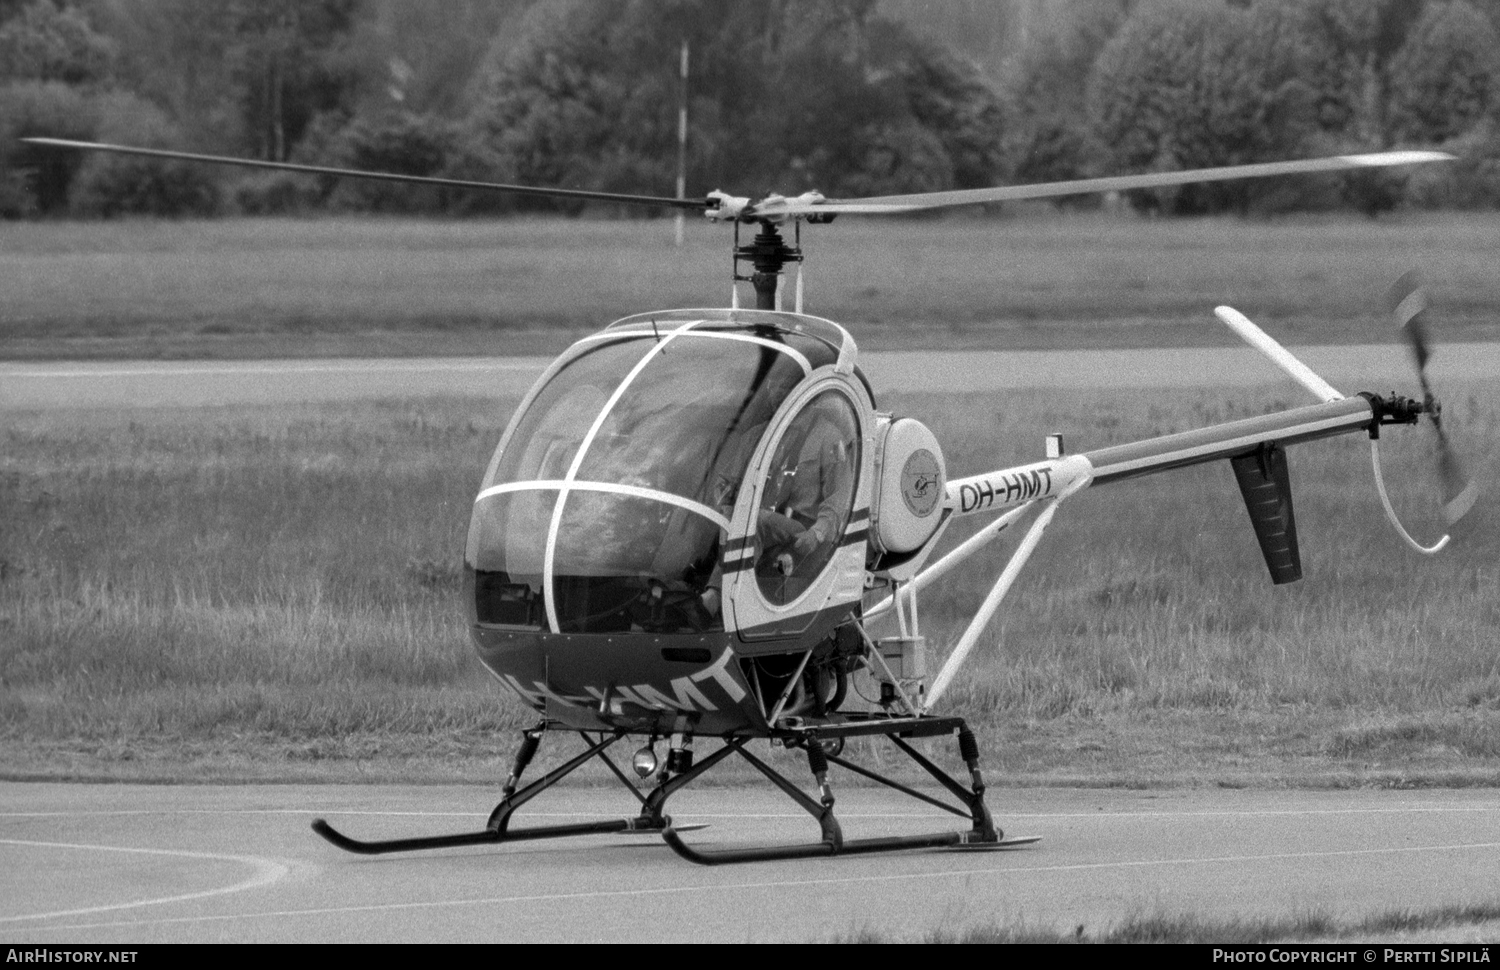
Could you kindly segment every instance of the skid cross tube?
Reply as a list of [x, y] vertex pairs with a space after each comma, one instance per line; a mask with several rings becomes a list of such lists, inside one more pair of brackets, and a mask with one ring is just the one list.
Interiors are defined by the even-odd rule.
[[625, 736], [624, 732], [615, 732], [590, 746], [586, 750], [514, 794], [507, 794], [491, 813], [486, 828], [497, 835], [498, 840], [519, 840], [596, 832], [619, 831], [627, 820], [608, 820], [597, 822], [541, 827], [513, 832], [508, 831], [509, 820], [517, 809], [595, 756], [603, 757], [603, 751]]
[[[596, 755], [620, 781], [644, 806], [647, 800], [641, 793], [636, 786], [624, 772], [602, 749]], [[588, 742], [588, 736], [580, 730], [579, 734]]]
[[[985, 786], [978, 764], [977, 745], [963, 718], [900, 718], [882, 731], [876, 718], [785, 733], [780, 739], [786, 746], [806, 748], [810, 766], [822, 792], [821, 799], [811, 796], [759, 758], [742, 749], [743, 738], [734, 746], [740, 755], [819, 822], [822, 838], [815, 843], [719, 849], [701, 849], [688, 845], [669, 824], [661, 836], [674, 851], [694, 864], [713, 865], [945, 847], [1006, 848], [1035, 841], [1029, 838], [1007, 839], [996, 825], [983, 797]], [[971, 820], [972, 830], [849, 840], [844, 838], [834, 811], [834, 800], [825, 775], [830, 762], [943, 810]], [[881, 733], [968, 807], [966, 812], [841, 758], [825, 754], [820, 745], [821, 738], [870, 735]], [[958, 733], [960, 752], [973, 777], [972, 787], [966, 787], [911, 746], [892, 729], [899, 726], [903, 733], [926, 736]], [[721, 757], [729, 753], [728, 745], [715, 755]]]
[[740, 749], [750, 739], [742, 737], [727, 739], [723, 747], [686, 771], [661, 781], [644, 801], [640, 818], [644, 824], [648, 819], [652, 828], [670, 830], [670, 817], [663, 814], [662, 809], [668, 797], [697, 778], [732, 753]]

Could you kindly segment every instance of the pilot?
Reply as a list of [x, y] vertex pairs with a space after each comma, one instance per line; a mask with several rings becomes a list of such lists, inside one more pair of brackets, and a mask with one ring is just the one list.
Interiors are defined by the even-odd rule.
[[814, 554], [829, 551], [841, 532], [851, 496], [850, 446], [835, 417], [816, 406], [792, 424], [779, 444], [771, 462], [757, 527], [761, 545], [761, 569], [771, 568], [783, 575], [798, 573], [810, 563], [821, 562], [823, 557]]

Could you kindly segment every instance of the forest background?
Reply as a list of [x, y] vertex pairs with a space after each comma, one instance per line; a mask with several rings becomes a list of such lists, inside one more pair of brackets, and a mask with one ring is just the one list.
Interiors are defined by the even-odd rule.
[[1132, 196], [1136, 208], [1182, 214], [1348, 209], [1374, 213], [1399, 207], [1494, 209], [1500, 202], [1500, 0], [765, 0], [445, 0], [0, 0], [0, 216], [7, 218], [367, 212], [481, 214], [563, 209], [560, 202], [42, 150], [15, 139], [43, 135], [435, 176], [675, 195], [680, 51], [690, 50], [687, 194], [821, 191], [831, 197], [926, 191], [1407, 147], [1442, 148], [1461, 161], [1405, 175], [1324, 176], [1178, 189]]

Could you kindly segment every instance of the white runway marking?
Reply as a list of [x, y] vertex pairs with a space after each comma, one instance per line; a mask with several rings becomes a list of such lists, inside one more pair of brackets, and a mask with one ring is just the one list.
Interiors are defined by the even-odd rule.
[[1144, 860], [1015, 867], [998, 867], [812, 879], [773, 880], [715, 885], [702, 883], [667, 887], [600, 890], [462, 899], [287, 910], [57, 926], [45, 928], [56, 931], [281, 918], [345, 915], [361, 913], [407, 911], [465, 906], [552, 902], [678, 894], [817, 887], [955, 878], [969, 879], [981, 875], [1017, 875], [1201, 865], [1276, 862], [1471, 850], [1500, 850], [1500, 841], [1401, 847]]
[[187, 851], [6, 839], [0, 839], [0, 844], [26, 847], [101, 852], [129, 853], [242, 863], [250, 866], [256, 871], [251, 877], [229, 886], [198, 892], [83, 908], [0, 917], [0, 923], [43, 920], [172, 903], [230, 894], [273, 884], [286, 876], [290, 870], [286, 865], [261, 857]]

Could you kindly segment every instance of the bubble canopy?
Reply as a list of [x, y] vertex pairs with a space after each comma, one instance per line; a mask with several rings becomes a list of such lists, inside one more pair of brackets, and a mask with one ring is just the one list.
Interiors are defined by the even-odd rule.
[[465, 562], [473, 577], [473, 622], [480, 627], [562, 633], [685, 633], [723, 630], [717, 594], [704, 595], [720, 586], [720, 563], [742, 479], [770, 420], [794, 389], [816, 369], [837, 362], [848, 340], [841, 327], [814, 318], [760, 311], [676, 311], [630, 318], [576, 344], [548, 370], [513, 419], [490, 464], [473, 509]]

